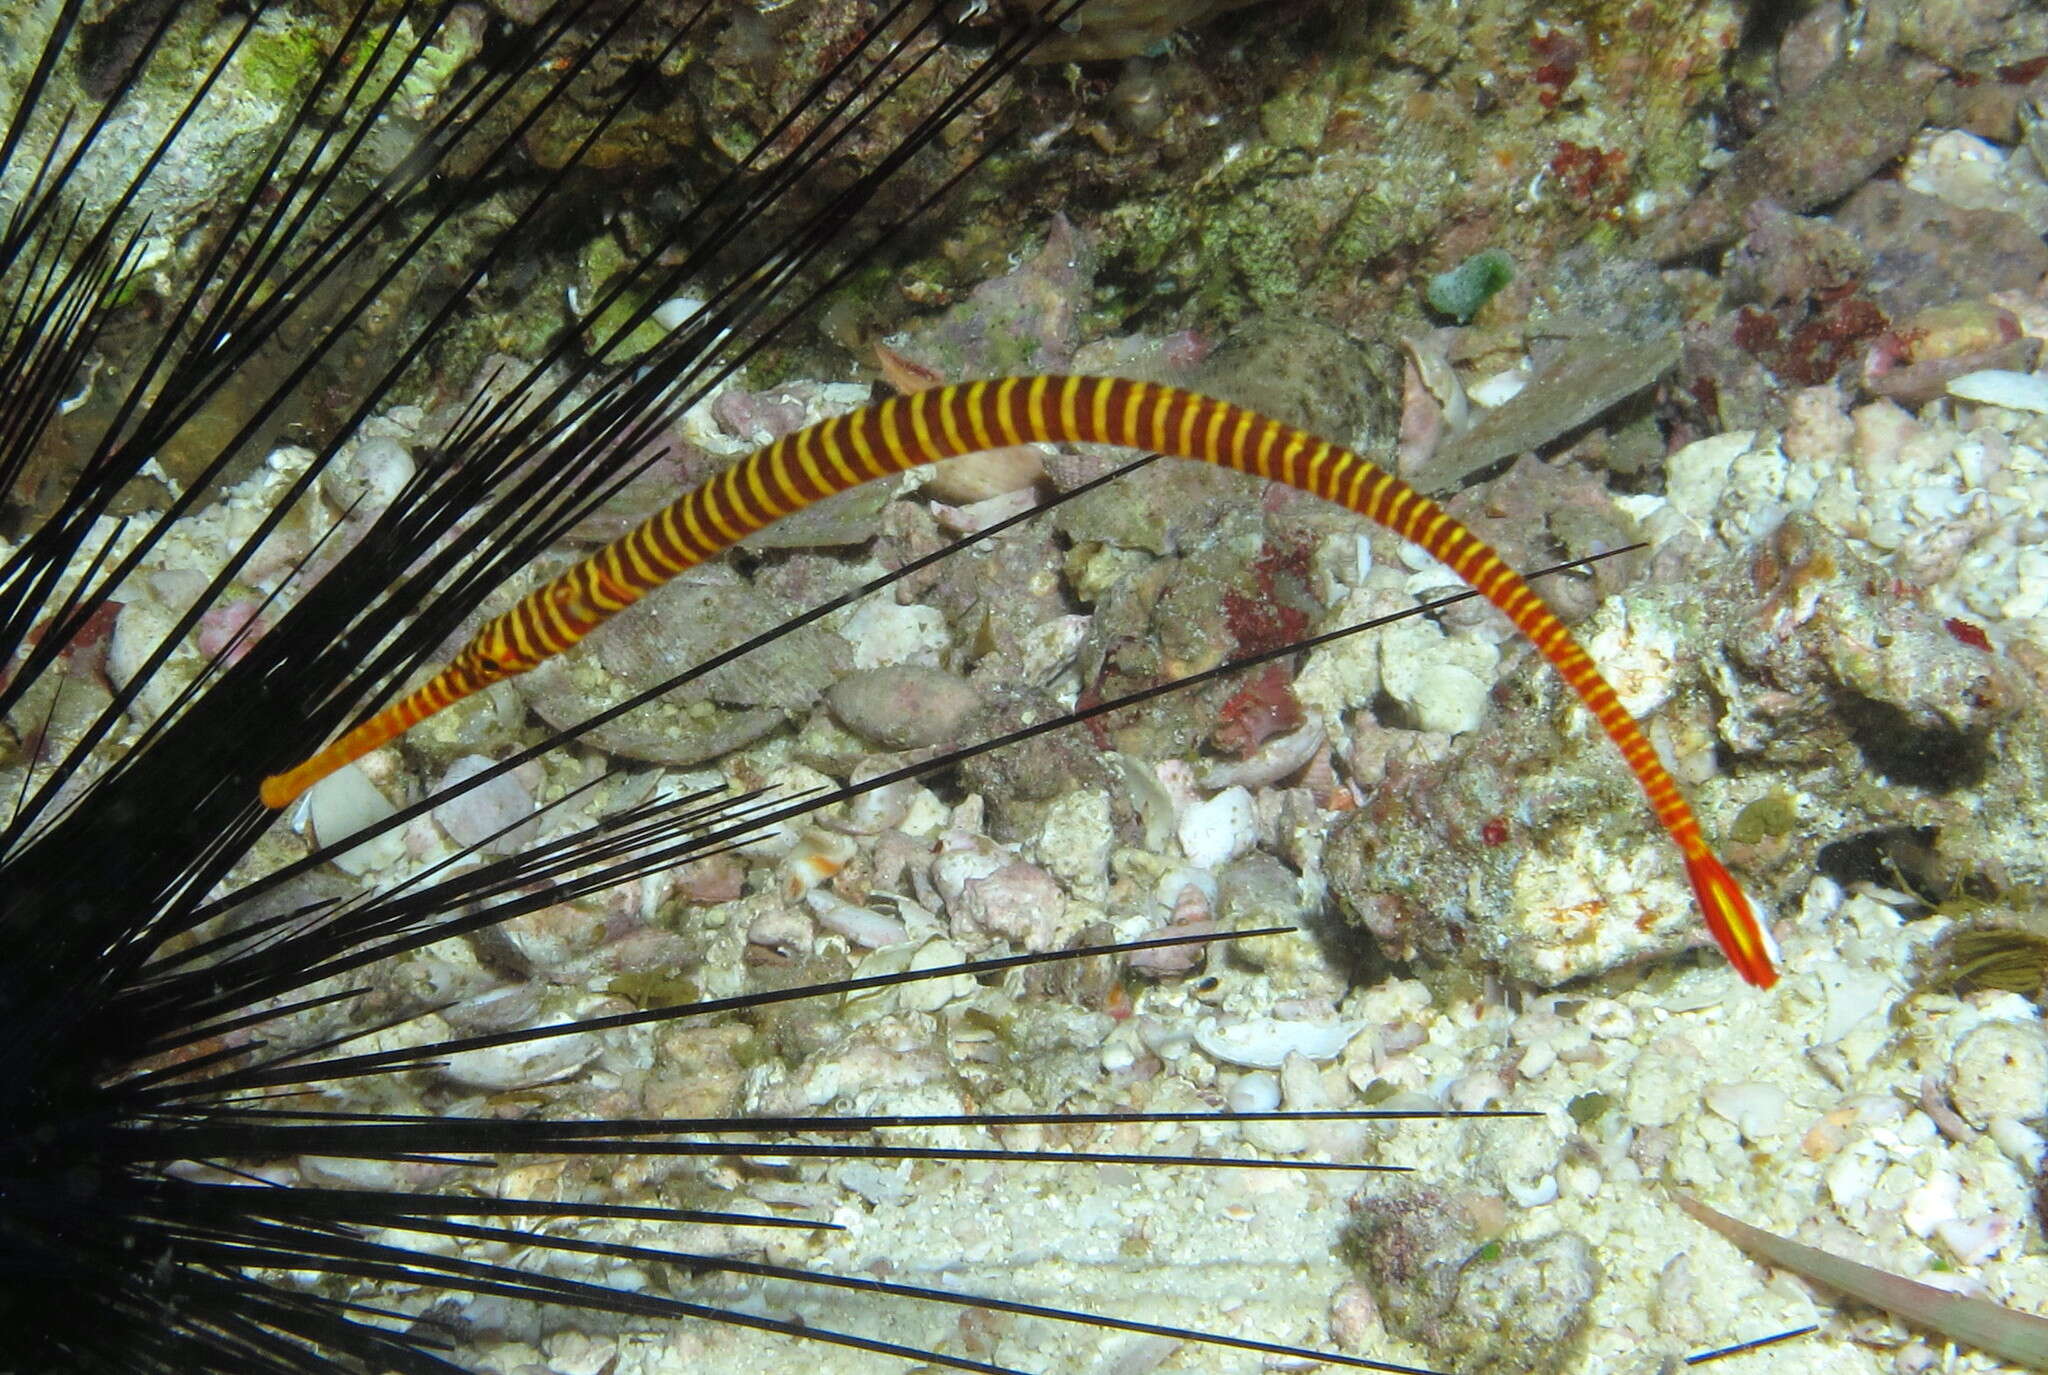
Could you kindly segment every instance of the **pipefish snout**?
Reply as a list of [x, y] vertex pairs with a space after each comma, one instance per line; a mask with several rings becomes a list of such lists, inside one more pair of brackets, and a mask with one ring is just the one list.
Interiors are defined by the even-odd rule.
[[1708, 846], [1690, 807], [1642, 732], [1581, 646], [1527, 583], [1488, 546], [1432, 500], [1353, 451], [1235, 404], [1170, 386], [1106, 377], [1041, 375], [965, 383], [915, 392], [793, 432], [755, 451], [548, 582], [489, 623], [433, 678], [297, 766], [263, 781], [260, 797], [269, 808], [283, 807], [317, 781], [466, 697], [568, 649], [599, 624], [667, 581], [785, 516], [865, 482], [966, 453], [1033, 442], [1099, 442], [1200, 460], [1295, 487], [1350, 509], [1425, 549], [1507, 616], [1569, 684], [1623, 754], [1658, 820], [1679, 848], [1707, 926], [1731, 963], [1747, 982], [1767, 988], [1777, 980], [1772, 943], [1738, 884]]

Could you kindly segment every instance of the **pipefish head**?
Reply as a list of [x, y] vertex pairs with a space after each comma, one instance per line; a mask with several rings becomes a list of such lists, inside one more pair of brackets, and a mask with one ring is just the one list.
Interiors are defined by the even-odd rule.
[[470, 695], [505, 679], [525, 673], [539, 664], [548, 655], [520, 648], [512, 624], [513, 612], [490, 621], [449, 661], [436, 680], [448, 678], [450, 687], [461, 686], [461, 696]]

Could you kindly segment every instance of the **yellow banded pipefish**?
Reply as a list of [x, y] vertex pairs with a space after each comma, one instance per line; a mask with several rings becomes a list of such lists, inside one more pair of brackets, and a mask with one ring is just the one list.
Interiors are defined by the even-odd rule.
[[1618, 746], [1660, 823], [1681, 850], [1700, 908], [1715, 939], [1742, 977], [1761, 988], [1776, 982], [1773, 947], [1741, 889], [1707, 845], [1691, 809], [1633, 718], [1561, 621], [1501, 558], [1435, 502], [1351, 450], [1231, 403], [1172, 387], [1117, 378], [1043, 375], [973, 382], [918, 391], [799, 430], [760, 448], [534, 591], [488, 624], [434, 677], [297, 766], [263, 781], [261, 799], [273, 809], [284, 806], [317, 781], [467, 696], [565, 651], [602, 622], [672, 578], [797, 510], [871, 480], [967, 453], [1033, 442], [1101, 442], [1205, 461], [1299, 488], [1365, 516], [1427, 551], [1498, 608], [1535, 644]]

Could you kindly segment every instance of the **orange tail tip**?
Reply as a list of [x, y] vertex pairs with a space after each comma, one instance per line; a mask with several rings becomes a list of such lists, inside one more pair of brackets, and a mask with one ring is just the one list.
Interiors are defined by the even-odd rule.
[[310, 781], [302, 781], [300, 777], [304, 770], [296, 769], [283, 774], [273, 775], [264, 779], [258, 792], [264, 806], [273, 810], [282, 809], [296, 799], [310, 785]]
[[1754, 986], [1768, 989], [1779, 979], [1776, 963], [1780, 955], [1767, 929], [1761, 924], [1741, 887], [1713, 854], [1704, 851], [1687, 857], [1687, 868], [1700, 908], [1717, 943], [1742, 978]]

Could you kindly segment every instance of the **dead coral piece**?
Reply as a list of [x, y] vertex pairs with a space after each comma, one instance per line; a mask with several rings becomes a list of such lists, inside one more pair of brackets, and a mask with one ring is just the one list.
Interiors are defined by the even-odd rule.
[[1412, 1188], [1393, 1197], [1357, 1197], [1343, 1249], [1368, 1283], [1389, 1331], [1427, 1347], [1435, 1361], [1469, 1375], [1545, 1375], [1571, 1367], [1602, 1277], [1589, 1245], [1577, 1232], [1561, 1232], [1525, 1241], [1484, 1240], [1489, 1200], [1471, 1200], [1466, 1206], [1433, 1190]]
[[1832, 70], [1798, 98], [1788, 101], [1778, 116], [1726, 166], [1698, 196], [1652, 233], [1646, 249], [1655, 261], [1668, 262], [1730, 242], [1740, 233], [1744, 212], [1759, 200], [1770, 199], [1798, 213], [1817, 208], [1852, 191], [1905, 150], [1922, 124], [1934, 82], [1924, 64], [1891, 60], [1845, 64]]
[[1891, 182], [1873, 182], [1857, 191], [1834, 216], [1835, 224], [1855, 237], [1871, 264], [1867, 288], [1886, 312], [1899, 315], [2003, 291], [2030, 291], [2048, 271], [2048, 246], [2020, 217], [2002, 210], [1962, 208]]
[[1672, 331], [1647, 341], [1626, 337], [1591, 336], [1572, 342], [1542, 373], [1505, 404], [1482, 414], [1471, 429], [1446, 441], [1410, 480], [1423, 491], [1440, 495], [1463, 486], [1506, 458], [1538, 447], [1586, 423], [1655, 382], [1680, 359], [1680, 336]]
[[[796, 608], [719, 568], [699, 570], [668, 584], [604, 623], [572, 654], [549, 660], [513, 681], [516, 689], [542, 718], [559, 729], [586, 720], [593, 711], [651, 687], [757, 634], [761, 627], [788, 617]], [[851, 649], [838, 634], [813, 626], [787, 636], [583, 737], [595, 747], [622, 757], [672, 765], [697, 763], [743, 746], [779, 727], [794, 712], [805, 710], [851, 663]]]
[[982, 696], [970, 683], [940, 669], [904, 663], [859, 671], [835, 683], [827, 692], [826, 701], [843, 726], [890, 749], [912, 749], [957, 741], [962, 720], [983, 706]]

